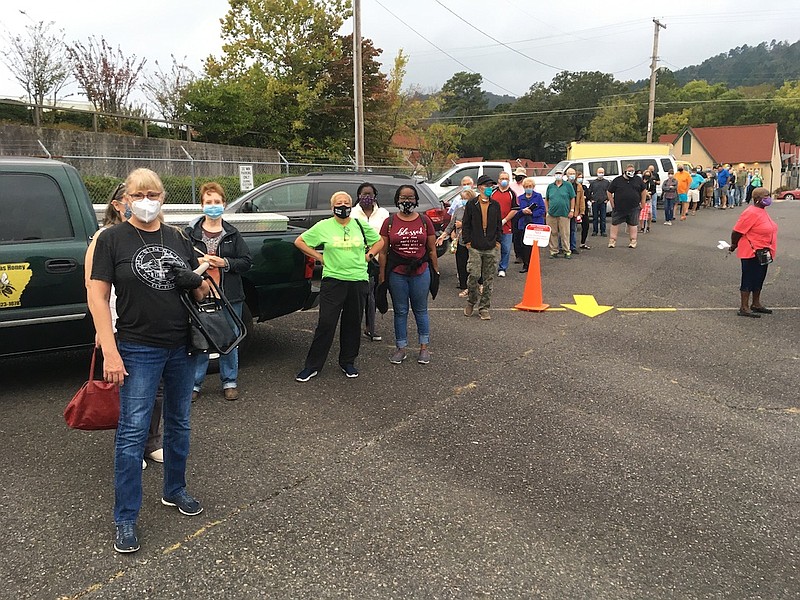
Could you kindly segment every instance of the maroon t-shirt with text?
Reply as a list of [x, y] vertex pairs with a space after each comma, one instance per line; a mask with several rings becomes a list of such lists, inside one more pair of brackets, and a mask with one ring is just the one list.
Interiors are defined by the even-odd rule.
[[[389, 240], [389, 248], [399, 256], [406, 259], [423, 259], [427, 253], [427, 237], [436, 233], [432, 222], [428, 216], [418, 214], [416, 219], [412, 221], [404, 221], [396, 215], [384, 221], [380, 232], [381, 236], [386, 236]], [[407, 268], [404, 264], [395, 267], [392, 271], [402, 274], [407, 274]], [[427, 269], [427, 260], [419, 266], [413, 275], [419, 275]], [[390, 231], [390, 220], [392, 222]]]

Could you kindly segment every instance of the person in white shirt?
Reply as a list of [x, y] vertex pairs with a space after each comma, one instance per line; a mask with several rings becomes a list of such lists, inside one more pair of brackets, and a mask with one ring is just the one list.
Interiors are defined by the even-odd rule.
[[[379, 232], [383, 223], [389, 216], [388, 210], [378, 205], [377, 200], [377, 190], [373, 184], [366, 182], [360, 185], [357, 191], [357, 202], [351, 212], [351, 217], [368, 223], [374, 230]], [[367, 301], [365, 305], [366, 325], [364, 335], [372, 341], [382, 341], [382, 336], [378, 334], [375, 329], [376, 306], [375, 299], [375, 292], [378, 282], [378, 263], [374, 258], [375, 264], [370, 264], [368, 271], [369, 275], [369, 291]]]

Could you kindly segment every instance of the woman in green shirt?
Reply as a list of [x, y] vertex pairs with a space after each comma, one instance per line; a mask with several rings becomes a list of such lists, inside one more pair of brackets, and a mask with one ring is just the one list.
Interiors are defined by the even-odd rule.
[[[295, 244], [304, 254], [321, 262], [323, 266], [319, 300], [319, 321], [303, 368], [296, 377], [296, 381], [305, 382], [318, 374], [325, 362], [334, 338], [337, 322], [341, 319], [339, 365], [347, 377], [354, 378], [359, 374], [354, 364], [359, 352], [361, 336], [360, 325], [368, 289], [368, 264], [384, 246], [381, 237], [369, 224], [351, 218], [352, 198], [345, 191], [334, 192], [331, 198], [332, 217], [320, 221], [295, 239]], [[319, 247], [324, 248], [324, 255], [319, 251]]]

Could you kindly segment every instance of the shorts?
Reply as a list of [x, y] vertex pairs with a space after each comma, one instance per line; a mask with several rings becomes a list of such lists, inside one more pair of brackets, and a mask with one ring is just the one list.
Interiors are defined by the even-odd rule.
[[611, 224], [615, 226], [625, 223], [631, 226], [638, 226], [639, 222], [639, 215], [640, 211], [638, 207], [628, 210], [630, 211], [612, 211]]
[[726, 198], [728, 195], [727, 188], [725, 187], [720, 187], [719, 190], [719, 196], [721, 197], [725, 196]]
[[682, 203], [684, 203], [688, 202], [688, 194], [686, 193], [682, 193], [684, 194], [678, 194], [678, 201]]

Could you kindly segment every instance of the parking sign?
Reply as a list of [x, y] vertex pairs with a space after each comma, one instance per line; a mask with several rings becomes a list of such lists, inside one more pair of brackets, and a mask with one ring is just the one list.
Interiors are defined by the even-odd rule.
[[239, 165], [240, 190], [243, 192], [251, 190], [254, 188], [253, 169], [253, 165]]

